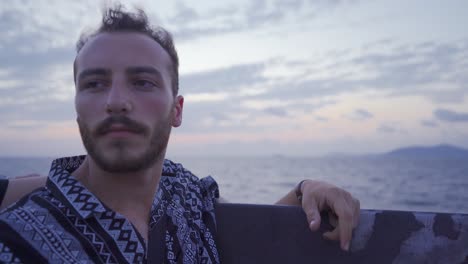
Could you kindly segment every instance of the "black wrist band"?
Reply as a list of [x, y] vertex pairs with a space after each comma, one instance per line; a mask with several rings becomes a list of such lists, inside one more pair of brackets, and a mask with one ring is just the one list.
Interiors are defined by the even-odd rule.
[[302, 200], [303, 194], [301, 190], [302, 185], [305, 180], [301, 180], [303, 181], [300, 181], [296, 187], [295, 191], [296, 195], [297, 198], [300, 203], [302, 203]]

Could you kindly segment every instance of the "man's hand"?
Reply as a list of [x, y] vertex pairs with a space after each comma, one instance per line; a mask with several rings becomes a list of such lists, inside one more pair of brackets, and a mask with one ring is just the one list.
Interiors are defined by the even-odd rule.
[[335, 227], [332, 231], [323, 233], [323, 235], [326, 239], [333, 240], [340, 240], [341, 248], [344, 250], [349, 250], [349, 247], [352, 236], [353, 229], [358, 225], [360, 212], [360, 202], [348, 192], [328, 183], [310, 180], [306, 180], [301, 184], [302, 202], [302, 208], [306, 214], [310, 229], [315, 232], [320, 226], [321, 219], [320, 212], [322, 211], [329, 210], [331, 224]]
[[309, 226], [312, 231], [318, 230], [320, 226], [321, 220], [320, 212], [325, 211], [329, 211], [331, 225], [335, 227], [332, 231], [322, 234], [326, 239], [333, 240], [339, 240], [342, 250], [349, 250], [350, 243], [353, 229], [358, 225], [360, 212], [360, 202], [348, 192], [331, 184], [324, 182], [312, 180], [304, 180], [300, 186], [300, 192], [302, 195], [301, 203], [296, 196], [297, 187], [276, 203], [278, 204], [291, 205], [301, 205], [306, 215]]

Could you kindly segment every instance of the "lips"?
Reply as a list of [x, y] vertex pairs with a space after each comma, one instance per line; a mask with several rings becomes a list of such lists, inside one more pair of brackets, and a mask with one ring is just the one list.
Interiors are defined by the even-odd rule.
[[143, 125], [124, 116], [113, 116], [106, 119], [97, 126], [96, 131], [96, 136], [113, 133], [112, 134], [116, 134], [128, 135], [129, 133], [136, 134], [143, 134], [147, 133], [147, 128]]
[[122, 125], [113, 125], [108, 128], [100, 132], [105, 135], [106, 134], [120, 135], [131, 134], [135, 134], [139, 132], [136, 130], [126, 126]]
[[124, 126], [120, 125], [112, 125], [107, 129], [103, 130], [101, 134], [102, 136], [119, 137], [127, 137], [140, 134], [138, 130], [137, 132], [136, 130], [129, 127]]

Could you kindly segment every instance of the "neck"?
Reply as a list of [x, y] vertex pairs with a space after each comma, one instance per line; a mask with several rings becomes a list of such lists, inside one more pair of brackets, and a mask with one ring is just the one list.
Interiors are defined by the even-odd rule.
[[147, 226], [151, 208], [156, 191], [161, 177], [162, 171], [163, 159], [159, 160], [151, 167], [142, 171], [126, 173], [113, 173], [102, 170], [94, 161], [90, 156], [87, 156], [82, 164], [72, 175], [78, 180], [111, 209], [123, 215], [133, 223], [143, 237], [147, 239]]

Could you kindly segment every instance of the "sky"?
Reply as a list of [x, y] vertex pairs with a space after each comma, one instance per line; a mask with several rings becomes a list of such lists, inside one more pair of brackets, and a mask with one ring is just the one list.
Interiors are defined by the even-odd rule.
[[[180, 59], [180, 92], [185, 98], [183, 124], [172, 132], [167, 155], [239, 156], [266, 155], [313, 156], [335, 153], [361, 154], [386, 152], [403, 146], [449, 144], [468, 148], [468, 15], [468, 0], [433, 1], [429, 0], [313, 0], [158, 1], [121, 1], [130, 11], [136, 6], [144, 9], [153, 24], [163, 26], [173, 34]], [[94, 1], [22, 0], [0, 4], [0, 156], [64, 156], [84, 153], [76, 122], [72, 65], [75, 55], [75, 44], [80, 34], [97, 28], [105, 2]]]

